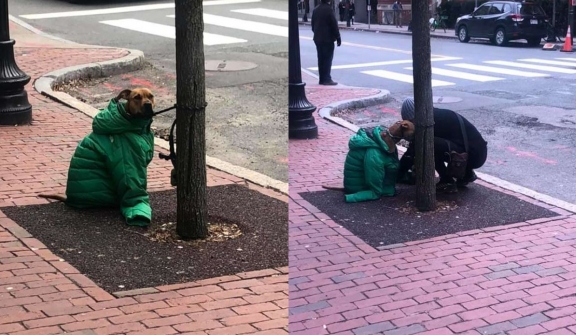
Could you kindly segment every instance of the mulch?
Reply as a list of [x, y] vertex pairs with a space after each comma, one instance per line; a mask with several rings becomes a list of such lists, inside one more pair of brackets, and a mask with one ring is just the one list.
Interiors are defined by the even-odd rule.
[[533, 219], [559, 216], [558, 214], [544, 208], [492, 189], [476, 184], [471, 184], [455, 194], [437, 194], [438, 209], [433, 212], [419, 212], [415, 207], [415, 186], [397, 185], [398, 195], [394, 197], [386, 197], [379, 200], [360, 203], [345, 203], [343, 192], [334, 190], [300, 193], [303, 198], [337, 223], [342, 226], [374, 248], [395, 244], [426, 239], [471, 230], [521, 222]]
[[118, 209], [74, 210], [61, 203], [4, 208], [3, 212], [44, 244], [54, 253], [65, 260], [108, 292], [113, 292], [180, 283], [288, 265], [288, 204], [240, 185], [227, 185], [208, 188], [208, 210], [211, 222], [236, 224], [242, 233], [238, 238], [215, 242], [197, 242], [167, 243], [154, 241], [144, 234], [176, 222], [176, 190], [149, 193], [153, 212], [153, 224], [148, 228], [128, 227]]

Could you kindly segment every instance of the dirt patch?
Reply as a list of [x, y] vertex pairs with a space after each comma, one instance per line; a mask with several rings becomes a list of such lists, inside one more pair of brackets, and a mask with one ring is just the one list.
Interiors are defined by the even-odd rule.
[[375, 248], [393, 244], [425, 239], [465, 231], [521, 222], [533, 219], [559, 216], [556, 213], [539, 206], [523, 201], [513, 196], [502, 193], [477, 184], [471, 184], [466, 188], [461, 189], [455, 194], [437, 194], [438, 207], [436, 211], [423, 213], [418, 211], [414, 208], [415, 186], [401, 185], [396, 186], [399, 194], [394, 197], [385, 197], [375, 201], [348, 204], [344, 202], [344, 193], [340, 191], [324, 191], [303, 193], [299, 194], [313, 206]]
[[44, 244], [59, 257], [65, 260], [100, 286], [109, 292], [180, 283], [250, 271], [286, 266], [288, 262], [288, 204], [239, 185], [208, 187], [208, 207], [211, 236], [203, 241], [180, 241], [174, 232], [176, 217], [176, 190], [151, 193], [150, 199], [153, 210], [153, 223], [147, 228], [127, 226], [118, 209], [74, 210], [61, 203], [4, 208], [3, 212]]

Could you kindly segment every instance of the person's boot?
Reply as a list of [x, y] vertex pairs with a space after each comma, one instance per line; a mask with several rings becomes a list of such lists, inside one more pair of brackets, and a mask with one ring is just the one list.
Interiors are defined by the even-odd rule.
[[437, 192], [447, 193], [445, 194], [457, 193], [458, 189], [456, 184], [453, 179], [447, 180], [449, 179], [443, 180], [442, 179], [436, 184], [436, 188]]
[[462, 179], [457, 181], [457, 186], [460, 187], [464, 187], [473, 182], [477, 180], [477, 176], [473, 170], [471, 170], [465, 174], [467, 175]]
[[338, 83], [333, 81], [334, 80], [329, 80], [331, 81], [321, 82], [318, 84], [328, 86], [333, 86], [338, 85]]

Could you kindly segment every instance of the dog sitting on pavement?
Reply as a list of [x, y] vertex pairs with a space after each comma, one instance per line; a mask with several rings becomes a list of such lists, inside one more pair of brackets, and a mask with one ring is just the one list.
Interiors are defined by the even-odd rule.
[[379, 126], [371, 129], [362, 128], [349, 139], [349, 149], [344, 166], [344, 186], [322, 185], [326, 189], [345, 191], [345, 202], [359, 202], [371, 200], [377, 200], [383, 196], [396, 196], [395, 186], [399, 167], [399, 159], [396, 144], [402, 139], [410, 140], [414, 136], [415, 128], [413, 123], [409, 121], [398, 121], [388, 128], [384, 128]]
[[[78, 145], [70, 161], [66, 189], [66, 195], [40, 194], [39, 197], [61, 201], [71, 207], [80, 209], [110, 207], [119, 207], [128, 225], [149, 226], [152, 216], [147, 189], [147, 168], [153, 157], [154, 149], [154, 134], [150, 131], [155, 104], [153, 92], [146, 88], [125, 89], [94, 117], [92, 124], [92, 131]], [[120, 102], [123, 98], [127, 102]]]

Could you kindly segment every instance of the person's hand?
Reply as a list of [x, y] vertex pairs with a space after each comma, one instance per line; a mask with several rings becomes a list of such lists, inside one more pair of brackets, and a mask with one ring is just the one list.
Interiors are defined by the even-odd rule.
[[337, 38], [337, 45], [338, 47], [341, 46], [341, 38]]

